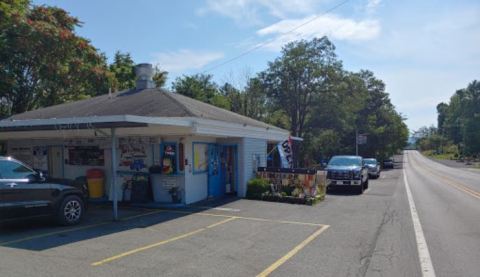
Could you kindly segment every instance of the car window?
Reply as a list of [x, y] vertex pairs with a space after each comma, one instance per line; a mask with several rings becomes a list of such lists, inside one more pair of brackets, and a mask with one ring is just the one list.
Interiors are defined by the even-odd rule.
[[336, 156], [338, 157], [334, 157], [329, 161], [329, 165], [332, 166], [350, 166], [354, 165], [358, 166], [362, 165], [362, 159], [358, 157], [342, 157]]
[[19, 163], [13, 161], [1, 160], [0, 163], [0, 178], [5, 179], [24, 179], [31, 175], [35, 173], [32, 170], [25, 166]]
[[366, 164], [375, 165], [377, 164], [377, 161], [374, 159], [364, 159], [364, 161]]

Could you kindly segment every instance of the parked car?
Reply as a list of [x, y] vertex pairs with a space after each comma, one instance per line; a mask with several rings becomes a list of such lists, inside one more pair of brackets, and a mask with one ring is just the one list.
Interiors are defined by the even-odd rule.
[[369, 177], [377, 179], [380, 175], [380, 170], [381, 172], [380, 163], [374, 158], [366, 158], [362, 160], [364, 161], [364, 163], [367, 168]]
[[393, 169], [394, 167], [394, 162], [393, 158], [387, 158], [389, 159], [385, 159], [383, 162], [383, 168], [388, 168]]
[[87, 195], [84, 189], [75, 186], [73, 181], [67, 184], [58, 181], [53, 182], [47, 178], [39, 171], [34, 170], [23, 163], [13, 158], [0, 156], [0, 222], [42, 216], [49, 216], [54, 217], [61, 225], [73, 225], [80, 222], [85, 212]]
[[330, 160], [326, 168], [327, 172], [327, 179], [328, 189], [337, 186], [346, 186], [354, 188], [361, 195], [365, 189], [368, 188], [368, 172], [366, 167], [361, 156], [333, 156]]

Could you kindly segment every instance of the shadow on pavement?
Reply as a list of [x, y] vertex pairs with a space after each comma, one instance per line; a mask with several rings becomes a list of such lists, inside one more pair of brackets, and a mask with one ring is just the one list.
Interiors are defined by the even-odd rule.
[[56, 225], [51, 219], [45, 218], [40, 218], [0, 224], [0, 248], [5, 247], [36, 251], [40, 251], [113, 234], [135, 229], [148, 227], [180, 218], [196, 212], [200, 212], [238, 200], [236, 197], [228, 197], [225, 199], [215, 199], [208, 201], [199, 202], [181, 209], [148, 209], [125, 206], [119, 208], [119, 221], [112, 221], [112, 207], [103, 205], [104, 206], [93, 205], [89, 207], [83, 221], [78, 225], [66, 227]]

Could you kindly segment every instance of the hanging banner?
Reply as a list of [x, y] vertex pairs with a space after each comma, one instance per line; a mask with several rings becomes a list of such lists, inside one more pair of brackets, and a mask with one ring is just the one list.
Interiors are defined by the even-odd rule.
[[279, 152], [281, 163], [281, 168], [293, 168], [293, 158], [292, 141], [290, 136], [288, 139], [283, 142], [279, 143], [277, 146]]

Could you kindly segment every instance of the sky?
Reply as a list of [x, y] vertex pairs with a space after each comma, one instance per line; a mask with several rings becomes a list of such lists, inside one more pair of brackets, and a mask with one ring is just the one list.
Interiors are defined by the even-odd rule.
[[411, 131], [422, 127], [436, 124], [436, 105], [441, 102], [447, 102], [456, 90], [466, 87], [471, 81], [480, 79], [480, 1], [476, 0], [318, 0], [190, 0], [175, 1], [137, 0], [91, 0], [75, 1], [33, 0], [36, 5], [49, 5], [61, 7], [84, 22], [76, 33], [91, 40], [93, 44], [111, 60], [116, 51], [129, 52], [136, 63], [146, 62], [152, 63], [169, 72], [169, 83], [179, 76], [200, 73], [212, 74], [217, 83], [229, 82], [239, 87], [243, 86], [248, 78], [267, 68], [269, 62], [280, 56], [281, 46], [290, 41], [326, 36], [334, 43], [338, 57], [346, 70], [355, 71], [366, 69], [373, 71], [375, 75], [386, 83], [386, 89], [397, 110], [404, 116]]

